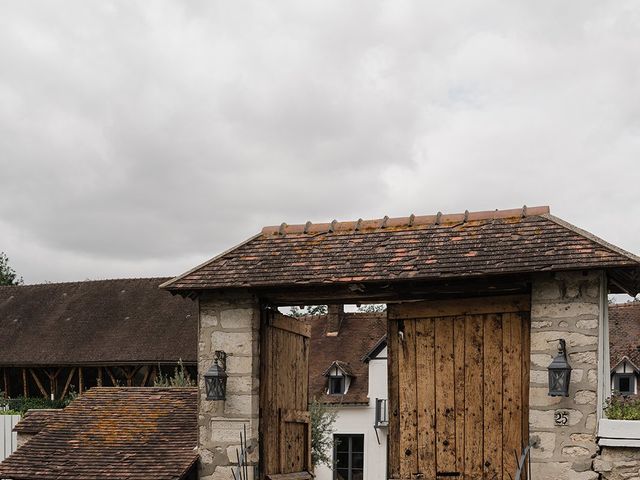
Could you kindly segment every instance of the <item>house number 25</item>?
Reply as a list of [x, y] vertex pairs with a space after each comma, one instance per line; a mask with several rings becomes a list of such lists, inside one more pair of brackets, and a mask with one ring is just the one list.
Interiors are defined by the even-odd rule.
[[569, 417], [569, 413], [565, 411], [555, 411], [554, 413], [554, 417], [555, 425], [558, 426], [564, 426], [568, 425]]

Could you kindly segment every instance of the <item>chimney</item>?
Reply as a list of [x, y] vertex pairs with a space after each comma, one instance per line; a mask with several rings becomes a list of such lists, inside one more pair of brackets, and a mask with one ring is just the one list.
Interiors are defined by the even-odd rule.
[[327, 321], [326, 332], [326, 336], [338, 336], [344, 316], [344, 305], [328, 305]]

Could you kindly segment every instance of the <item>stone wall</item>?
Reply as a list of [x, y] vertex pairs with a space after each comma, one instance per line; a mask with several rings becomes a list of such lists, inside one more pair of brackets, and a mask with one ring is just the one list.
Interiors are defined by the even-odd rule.
[[599, 456], [594, 462], [594, 467], [595, 471], [601, 473], [601, 480], [627, 480], [640, 479], [640, 447], [615, 447], [603, 446]]
[[[199, 300], [198, 377], [199, 395], [198, 410], [200, 469], [200, 480], [233, 480], [232, 469], [236, 461], [236, 449], [239, 450], [240, 434], [246, 425], [249, 445], [253, 447], [249, 459], [255, 465], [258, 460], [259, 370], [259, 337], [260, 315], [258, 300], [247, 293], [207, 294]], [[215, 350], [221, 350], [227, 353], [227, 370], [228, 376], [226, 401], [208, 401], [205, 396], [204, 375], [213, 363]]]
[[[532, 288], [530, 400], [530, 437], [536, 444], [532, 451], [532, 478], [579, 480], [597, 479], [598, 475], [592, 471], [592, 458], [596, 452], [597, 400], [598, 378], [597, 373], [601, 272], [569, 272], [542, 275], [535, 277]], [[548, 397], [548, 366], [556, 354], [559, 337], [566, 340], [570, 364], [573, 368], [571, 379], [569, 397]], [[567, 426], [556, 426], [555, 420], [555, 412], [567, 414]]]

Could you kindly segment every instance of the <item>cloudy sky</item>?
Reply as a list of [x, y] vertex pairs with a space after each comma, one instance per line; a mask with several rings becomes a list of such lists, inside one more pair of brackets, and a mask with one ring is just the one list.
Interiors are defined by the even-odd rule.
[[634, 252], [640, 251], [640, 2], [622, 0], [510, 1], [449, 0], [445, 2], [349, 0], [287, 1], [202, 0], [150, 1], [23, 0], [0, 3], [0, 246], [27, 283], [123, 277], [178, 274], [255, 233], [262, 225], [408, 215], [550, 204], [553, 213]]

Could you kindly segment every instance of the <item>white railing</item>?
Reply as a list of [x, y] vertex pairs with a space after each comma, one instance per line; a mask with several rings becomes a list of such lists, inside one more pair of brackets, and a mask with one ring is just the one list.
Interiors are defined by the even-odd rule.
[[21, 417], [18, 415], [6, 415], [0, 414], [0, 461], [2, 461], [14, 452], [17, 448], [17, 434], [12, 431], [14, 426], [17, 424]]

